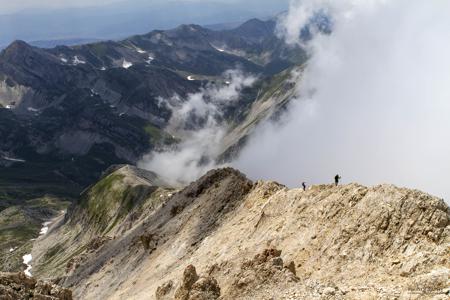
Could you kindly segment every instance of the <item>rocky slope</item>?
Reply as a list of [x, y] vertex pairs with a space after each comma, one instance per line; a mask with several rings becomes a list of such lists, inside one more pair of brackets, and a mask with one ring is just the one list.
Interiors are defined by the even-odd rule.
[[154, 174], [142, 174], [139, 170], [125, 166], [114, 171], [84, 193], [64, 218], [50, 228], [49, 233], [36, 241], [32, 253], [34, 258], [33, 267], [36, 276], [52, 279], [59, 284], [73, 289], [74, 299], [395, 299], [447, 299], [449, 291], [450, 259], [450, 211], [445, 202], [419, 191], [400, 188], [390, 185], [367, 187], [356, 184], [339, 186], [327, 185], [312, 186], [306, 191], [288, 188], [275, 182], [252, 182], [236, 170], [230, 169], [213, 170], [181, 191], [173, 191], [158, 180]]
[[22, 273], [0, 273], [0, 299], [5, 300], [12, 300], [21, 299], [26, 300], [30, 299], [62, 300], [72, 300], [72, 295], [71, 291], [60, 287], [48, 282], [37, 281], [33, 278], [29, 278]]

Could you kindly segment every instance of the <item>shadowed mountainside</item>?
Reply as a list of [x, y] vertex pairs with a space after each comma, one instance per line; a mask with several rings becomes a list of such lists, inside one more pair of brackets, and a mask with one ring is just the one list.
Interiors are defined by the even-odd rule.
[[[0, 53], [0, 163], [0, 179], [12, 184], [15, 178], [4, 178], [1, 171], [11, 169], [20, 174], [30, 174], [30, 179], [39, 172], [46, 174], [50, 182], [61, 181], [82, 186], [90, 185], [110, 164], [135, 163], [146, 153], [177, 142], [177, 138], [165, 131], [172, 114], [173, 96], [178, 94], [180, 101], [184, 101], [188, 94], [197, 92], [208, 84], [225, 85], [227, 79], [222, 75], [225, 71], [240, 68], [244, 73], [257, 75], [259, 79], [255, 85], [242, 91], [241, 100], [224, 112], [227, 120], [236, 126], [247, 117], [253, 104], [264, 96], [263, 90], [269, 90], [274, 75], [304, 63], [306, 59], [305, 51], [301, 47], [287, 45], [276, 34], [276, 22], [253, 19], [234, 29], [215, 31], [196, 25], [183, 25], [171, 30], [156, 30], [144, 35], [138, 35], [119, 41], [105, 41], [77, 46], [60, 46], [50, 49], [42, 49], [31, 46], [21, 41], [15, 41]], [[239, 141], [232, 140], [231, 145]]]

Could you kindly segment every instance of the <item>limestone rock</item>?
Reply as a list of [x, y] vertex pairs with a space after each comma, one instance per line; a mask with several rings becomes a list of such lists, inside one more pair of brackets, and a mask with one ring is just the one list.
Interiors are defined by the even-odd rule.
[[189, 299], [192, 300], [209, 300], [218, 299], [220, 296], [221, 291], [219, 286], [217, 280], [212, 277], [204, 277], [206, 278], [201, 278], [192, 286], [192, 290], [191, 290]]
[[[212, 300], [220, 298], [220, 288], [216, 279], [210, 276], [201, 278], [197, 275], [195, 267], [192, 265], [190, 265], [185, 268], [183, 275], [183, 278], [180, 286], [175, 293], [174, 300]], [[158, 290], [162, 291], [162, 288]]]
[[36, 279], [27, 277], [24, 273], [20, 272], [21, 273], [0, 273], [0, 299], [3, 300], [31, 299], [40, 300], [72, 300], [72, 292], [68, 289], [62, 288], [52, 283], [40, 281], [36, 281]]
[[173, 288], [173, 281], [170, 280], [164, 284], [158, 287], [156, 291], [156, 300], [160, 300], [167, 299], [169, 294]]

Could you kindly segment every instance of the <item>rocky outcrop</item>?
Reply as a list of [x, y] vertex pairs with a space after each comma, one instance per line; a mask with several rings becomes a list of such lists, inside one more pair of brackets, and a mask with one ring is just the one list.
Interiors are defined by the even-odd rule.
[[228, 292], [229, 297], [235, 297], [237, 298], [248, 295], [250, 296], [254, 290], [263, 285], [271, 285], [273, 284], [280, 285], [286, 282], [298, 282], [299, 280], [296, 276], [291, 267], [284, 267], [284, 263], [281, 257], [281, 251], [276, 249], [266, 249], [261, 253], [256, 255], [253, 259], [244, 261], [241, 266], [241, 270], [235, 275], [235, 279], [230, 290]]
[[0, 273], [0, 299], [5, 300], [31, 299], [42, 300], [72, 300], [72, 292], [68, 289], [62, 288], [54, 284], [48, 282], [38, 281], [36, 279], [27, 277], [24, 273]]
[[189, 299], [189, 295], [193, 285], [199, 278], [199, 276], [197, 275], [195, 267], [191, 265], [189, 265], [185, 269], [180, 287], [176, 290], [175, 294], [174, 299], [179, 300], [187, 300]]
[[173, 296], [171, 294], [174, 282], [170, 281], [160, 286], [156, 291], [156, 299], [159, 300], [169, 299], [180, 300], [214, 300], [220, 298], [220, 288], [216, 279], [210, 276], [203, 277], [199, 277], [194, 266], [189, 264], [184, 271], [182, 279]]
[[[59, 245], [71, 235], [70, 246], [56, 253], [49, 262], [42, 261], [35, 245], [33, 270], [36, 274], [64, 276], [60, 284], [73, 287], [75, 297], [82, 299], [120, 299], [127, 298], [168, 300], [177, 299], [234, 299], [386, 299], [398, 298], [443, 299], [449, 294], [450, 257], [450, 211], [444, 201], [419, 191], [384, 185], [369, 187], [353, 184], [339, 186], [319, 185], [306, 189], [290, 189], [278, 183], [262, 181], [253, 183], [237, 170], [227, 168], [211, 171], [179, 192], [157, 189], [150, 198], [142, 198], [138, 207], [134, 208], [106, 234], [111, 239], [82, 239], [88, 230], [82, 227], [84, 223], [67, 222], [38, 241], [44, 250]], [[85, 259], [74, 262], [79, 266], [65, 275], [58, 264], [81, 251]], [[135, 178], [137, 173], [125, 173], [120, 169], [106, 176], [122, 174], [121, 185], [136, 182], [146, 185], [151, 185]], [[91, 244], [91, 252], [84, 250]]]

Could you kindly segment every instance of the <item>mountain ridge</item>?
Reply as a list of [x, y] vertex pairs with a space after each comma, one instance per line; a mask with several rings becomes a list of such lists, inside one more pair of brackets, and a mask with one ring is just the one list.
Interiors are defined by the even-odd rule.
[[[373, 297], [388, 297], [393, 294], [405, 296], [420, 292], [425, 299], [431, 299], [433, 295], [444, 296], [450, 268], [448, 257], [450, 210], [444, 201], [418, 191], [387, 185], [381, 185], [368, 188], [357, 184], [312, 186], [306, 191], [299, 189], [289, 189], [275, 182], [251, 181], [238, 171], [229, 168], [211, 171], [181, 191], [160, 191], [149, 199], [147, 208], [131, 219], [115, 224], [110, 234], [105, 235], [83, 230], [85, 238], [72, 239], [77, 235], [68, 218], [64, 223], [56, 224], [48, 235], [38, 240], [32, 252], [37, 259], [33, 267], [39, 276], [63, 276], [57, 280], [58, 284], [73, 288], [74, 298], [95, 299], [99, 297], [111, 299], [127, 298], [176, 299], [183, 282], [181, 278], [186, 267], [191, 264], [202, 274], [213, 277], [220, 291], [220, 299], [266, 299], [271, 296], [318, 299], [327, 296], [338, 299], [363, 299]], [[69, 256], [84, 243], [99, 245], [83, 251], [65, 266], [63, 257]], [[56, 245], [60, 245], [58, 252], [50, 251]], [[161, 192], [159, 205], [155, 202]]]

